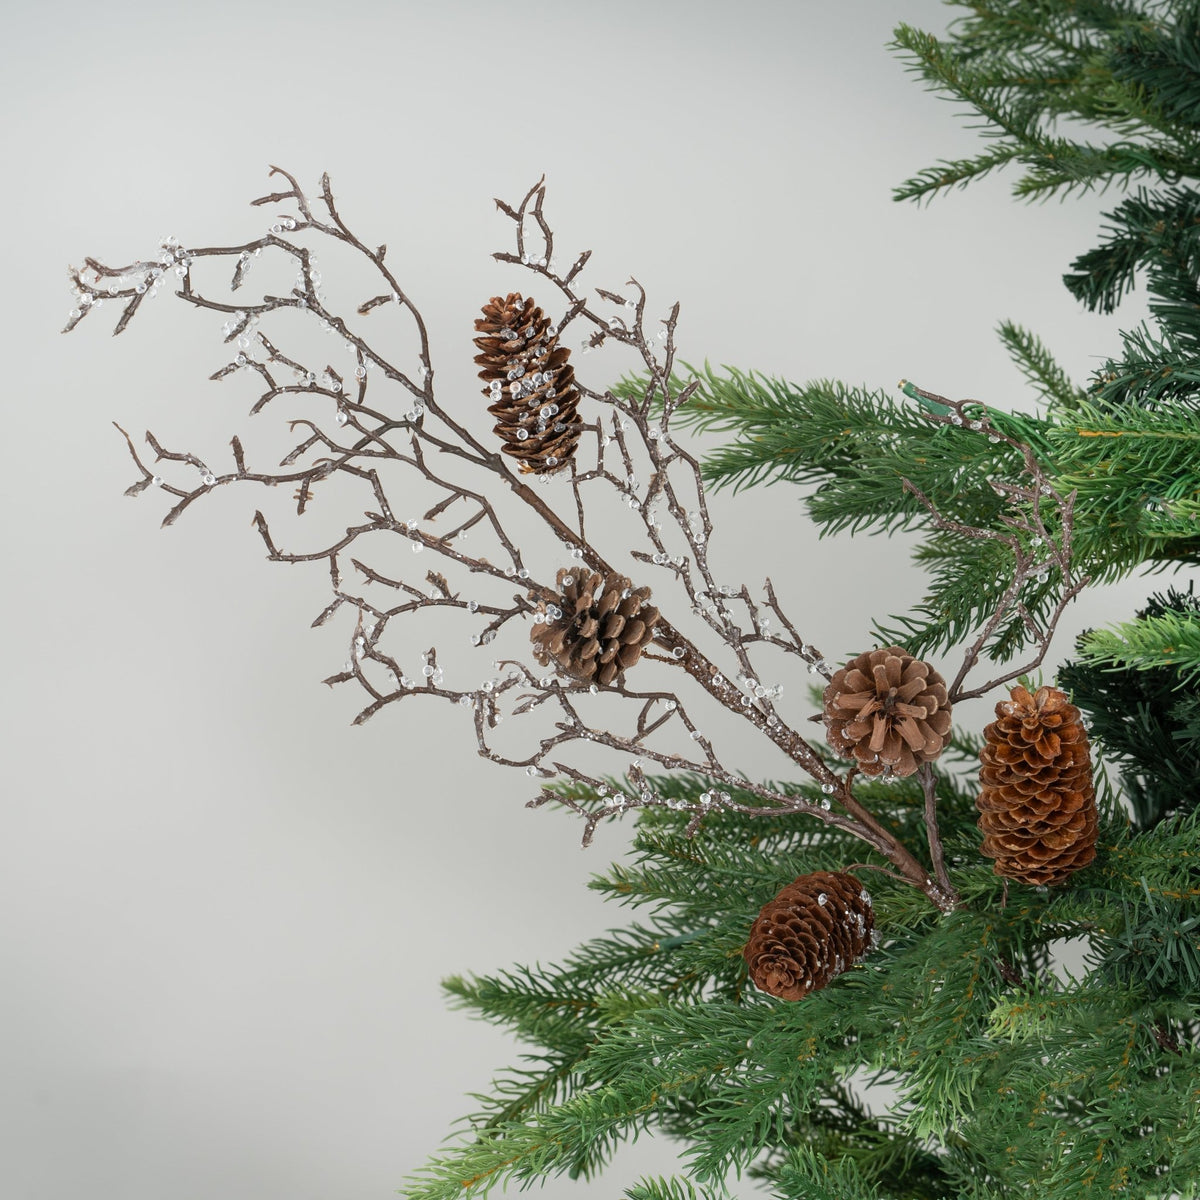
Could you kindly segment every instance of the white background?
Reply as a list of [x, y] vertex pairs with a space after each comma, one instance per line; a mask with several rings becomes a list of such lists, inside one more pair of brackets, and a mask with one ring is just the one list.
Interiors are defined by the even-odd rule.
[[[826, 376], [887, 388], [904, 376], [941, 393], [1027, 407], [1034, 403], [992, 332], [1008, 316], [1040, 332], [1078, 380], [1115, 346], [1117, 321], [1083, 315], [1057, 280], [1074, 255], [1092, 246], [1102, 199], [1021, 208], [998, 177], [925, 210], [891, 202], [889, 189], [916, 169], [974, 146], [953, 108], [922, 91], [883, 46], [898, 19], [941, 30], [949, 12], [933, 1], [497, 4], [401, 0], [177, 5], [52, 0], [7, 11], [0, 46], [5, 235], [3, 508], [4, 834], [0, 842], [0, 1193], [12, 1200], [313, 1200], [387, 1197], [423, 1161], [514, 1049], [501, 1034], [444, 1007], [439, 978], [556, 957], [624, 917], [583, 887], [623, 849], [625, 833], [608, 828], [586, 855], [568, 817], [525, 811], [529, 780], [478, 761], [458, 714], [407, 703], [361, 729], [349, 727], [359, 697], [319, 685], [344, 660], [347, 631], [308, 632], [326, 597], [320, 570], [269, 565], [248, 520], [256, 498], [221, 493], [163, 533], [159, 497], [122, 498], [135, 476], [111, 421], [221, 453], [246, 396], [204, 377], [226, 360], [217, 323], [162, 295], [113, 343], [111, 307], [64, 340], [67, 262], [140, 258], [168, 231], [190, 245], [258, 236], [266, 216], [244, 202], [268, 189], [267, 163], [283, 164], [311, 186], [329, 169], [346, 219], [367, 241], [383, 241], [430, 326], [442, 399], [479, 407], [470, 322], [486, 297], [526, 284], [488, 256], [510, 242], [491, 197], [515, 199], [545, 171], [549, 211], [566, 251], [592, 247], [591, 284], [611, 287], [636, 273], [660, 311], [681, 300], [681, 354], [798, 379]], [[731, 536], [713, 548], [736, 579], [770, 575], [831, 659], [863, 650], [869, 624], [921, 594], [899, 543], [814, 539], [793, 490], [776, 487], [714, 502]], [[1136, 580], [1086, 598], [1063, 625], [1060, 653], [1082, 625], [1126, 617], [1153, 584]], [[613, 1194], [644, 1171], [670, 1169], [673, 1148], [641, 1143], [597, 1185], [552, 1184], [553, 1195]], [[747, 739], [734, 764], [755, 775], [758, 745]], [[979, 728], [991, 709], [979, 703], [959, 718]], [[581, 359], [595, 387], [608, 381], [596, 359]]]

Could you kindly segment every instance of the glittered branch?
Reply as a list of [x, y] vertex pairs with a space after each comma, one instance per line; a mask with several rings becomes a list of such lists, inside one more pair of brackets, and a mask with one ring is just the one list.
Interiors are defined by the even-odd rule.
[[[325, 563], [332, 593], [313, 625], [352, 615], [348, 660], [326, 683], [356, 684], [367, 697], [356, 724], [415, 696], [439, 699], [469, 712], [479, 755], [540, 780], [568, 780], [592, 790], [587, 802], [544, 790], [530, 805], [560, 802], [583, 817], [585, 843], [601, 821], [631, 809], [662, 805], [686, 811], [693, 834], [711, 811], [802, 815], [858, 837], [943, 909], [954, 903], [933, 819], [929, 838], [935, 877], [853, 794], [854, 769], [840, 771], [778, 711], [782, 685], [763, 681], [764, 655], [775, 656], [827, 681], [833, 673], [818, 649], [803, 638], [768, 578], [761, 590], [717, 581], [707, 557], [715, 532], [696, 458], [675, 440], [672, 419], [698, 385], [674, 380], [678, 303], [655, 322], [642, 284], [582, 290], [588, 250], [560, 266], [539, 180], [516, 205], [497, 200], [497, 208], [513, 225], [515, 248], [493, 256], [530, 274], [561, 306], [549, 336], [574, 338], [585, 356], [615, 343], [639, 359], [647, 382], [639, 394], [597, 390], [576, 379], [580, 401], [570, 460], [548, 475], [522, 475], [496, 442], [478, 434], [457, 399], [450, 409], [438, 398], [425, 321], [386, 261], [387, 248], [360, 240], [339, 213], [327, 175], [311, 199], [288, 172], [272, 167], [282, 186], [252, 203], [275, 211], [262, 235], [239, 244], [190, 248], [169, 237], [152, 257], [116, 269], [89, 258], [71, 276], [77, 299], [67, 329], [112, 300], [121, 305], [114, 332], [122, 332], [165, 283], [198, 312], [220, 314], [227, 358], [210, 377], [252, 383], [250, 414], [286, 414], [287, 449], [274, 467], [259, 467], [240, 436], [232, 437], [227, 470], [145, 435], [153, 460], [121, 429], [139, 476], [128, 495], [159, 489], [169, 498], [168, 525], [217, 487], [287, 487], [301, 522], [334, 490], [350, 519], [308, 548], [290, 549], [261, 508], [253, 522], [272, 562]], [[519, 656], [494, 659], [481, 681], [463, 682], [464, 658], [431, 648], [413, 655], [412, 615], [434, 610], [461, 623], [478, 649], [520, 628], [526, 654], [536, 657], [527, 632], [562, 611], [564, 570], [625, 579], [612, 560], [617, 551], [637, 567], [634, 588], [653, 589], [655, 607], [620, 671], [597, 680], [574, 675], [546, 649], [537, 671]], [[1040, 512], [1044, 480], [1028, 456], [1029, 488], [1005, 484], [1014, 514], [1006, 533], [956, 528], [963, 535], [997, 537], [1014, 547], [1021, 583], [1052, 562], [1070, 595], [1070, 498], [1047, 494], [1060, 529], [1053, 539]], [[820, 802], [748, 782], [702, 727], [702, 707], [713, 702], [750, 726], [821, 786]], [[324, 290], [321, 257], [327, 249], [353, 258], [370, 274], [363, 301], [337, 312]], [[694, 803], [656, 795], [642, 764], [705, 775], [711, 787]], [[591, 517], [627, 508], [641, 544], [605, 550]], [[596, 746], [625, 765], [629, 787], [619, 789], [580, 768], [573, 751]], [[393, 320], [412, 324], [417, 349], [402, 363], [386, 349]], [[292, 272], [290, 287], [254, 291], [263, 263]], [[297, 319], [341, 349], [346, 366], [336, 368], [315, 337], [296, 337]], [[967, 698], [961, 682], [1001, 617], [999, 613], [969, 653], [952, 698]], [[1044, 631], [1020, 605], [1018, 583], [1003, 603], [1049, 639], [1057, 613]], [[1021, 537], [1038, 535], [1050, 549], [1036, 557], [1023, 550]], [[647, 672], [644, 689], [629, 683], [626, 670]], [[210, 288], [207, 274], [217, 266], [222, 287]], [[518, 538], [510, 509], [525, 512]], [[512, 735], [507, 719], [535, 734]], [[672, 685], [652, 688], [653, 672]]]

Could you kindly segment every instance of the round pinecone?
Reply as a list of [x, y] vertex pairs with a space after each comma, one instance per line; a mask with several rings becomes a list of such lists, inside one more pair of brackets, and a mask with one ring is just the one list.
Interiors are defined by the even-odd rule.
[[579, 398], [567, 348], [559, 345], [556, 331], [552, 333], [549, 319], [533, 301], [511, 292], [506, 298], [494, 297], [483, 307], [483, 316], [475, 321], [475, 329], [482, 334], [473, 340], [481, 352], [473, 360], [483, 368], [478, 375], [490, 385], [483, 393], [492, 400], [487, 411], [498, 419], [493, 431], [503, 440], [502, 451], [518, 460], [521, 472], [545, 474], [564, 468], [574, 455], [581, 435], [577, 410]]
[[763, 907], [752, 927], [744, 953], [751, 980], [758, 989], [786, 1000], [798, 1000], [825, 986], [848, 967], [861, 959], [872, 945], [873, 913], [870, 895], [852, 875], [821, 871], [798, 877]]
[[1079, 711], [1057, 687], [1040, 687], [1034, 695], [1020, 685], [1011, 690], [1011, 698], [996, 705], [997, 720], [985, 728], [980, 771], [981, 791], [976, 803], [983, 837], [982, 854], [995, 859], [994, 873], [1032, 885], [1057, 885], [1094, 860], [1098, 826], [1089, 745]]
[[652, 641], [659, 610], [647, 603], [651, 591], [647, 588], [632, 589], [628, 578], [615, 574], [605, 576], [580, 568], [559, 570], [557, 580], [560, 596], [553, 601], [540, 600], [538, 607], [539, 620], [530, 631], [536, 659], [544, 665], [554, 664], [565, 674], [584, 683], [611, 684], [625, 669], [636, 664], [646, 646]]
[[865, 652], [835, 673], [824, 691], [824, 717], [830, 746], [844, 757], [854, 757], [859, 772], [874, 777], [888, 770], [897, 778], [912, 775], [921, 764], [935, 760], [943, 751], [951, 726], [951, 710], [944, 678], [928, 664], [893, 646]]

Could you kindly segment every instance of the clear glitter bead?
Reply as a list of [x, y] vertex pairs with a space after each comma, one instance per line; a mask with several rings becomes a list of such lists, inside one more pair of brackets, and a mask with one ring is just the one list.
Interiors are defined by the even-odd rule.
[[335, 419], [338, 425], [342, 426], [346, 425], [349, 419], [348, 413], [343, 410], [339, 410], [336, 415]]
[[217, 480], [215, 476], [211, 473], [207, 473], [202, 477], [202, 481], [205, 486], [212, 486], [216, 484]]
[[412, 553], [417, 554], [421, 553], [424, 548], [424, 544], [419, 540], [413, 540], [410, 544]]
[[823, 892], [818, 895], [818, 904], [822, 906], [826, 905], [828, 901], [828, 894]]
[[152, 477], [151, 482], [154, 486], [162, 486], [164, 482], [163, 477], [156, 475]]
[[684, 648], [677, 646], [672, 649], [671, 654], [674, 659], [679, 660], [683, 659], [686, 652]]
[[426, 663], [422, 668], [422, 674], [425, 678], [430, 679], [434, 676], [435, 670], [434, 666], [428, 663]]

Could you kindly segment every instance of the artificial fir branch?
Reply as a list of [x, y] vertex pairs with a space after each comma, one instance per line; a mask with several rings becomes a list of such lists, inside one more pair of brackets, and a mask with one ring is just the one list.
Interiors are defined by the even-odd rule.
[[1038, 337], [1012, 322], [1003, 321], [997, 331], [1001, 341], [1012, 360], [1035, 391], [1058, 412], [1074, 410], [1085, 398], [1084, 391], [1072, 383], [1046, 346]]
[[[1200, 713], [1200, 694], [1189, 683], [1176, 650], [1169, 653], [1174, 662], [1155, 666], [1143, 656], [1129, 656], [1132, 646], [1109, 632], [1083, 635], [1076, 643], [1077, 658], [1061, 667], [1058, 677], [1090, 718], [1094, 736], [1120, 767], [1122, 781], [1137, 827], [1148, 828], [1176, 809], [1190, 810], [1195, 804], [1195, 781], [1200, 768], [1200, 731], [1195, 727]], [[1166, 594], [1153, 596], [1128, 627], [1136, 643], [1147, 635], [1161, 657], [1164, 643], [1153, 644], [1153, 627], [1168, 619], [1185, 640], [1194, 639], [1198, 604], [1194, 591], [1170, 590]], [[1112, 643], [1107, 654], [1102, 651], [1106, 640]]]
[[[1192, 103], [1183, 99], [1194, 89], [1195, 73], [1190, 41], [1195, 24], [1194, 4], [1165, 4], [1163, 14], [1151, 23], [1142, 5], [1095, 2], [1077, 6], [953, 2], [970, 13], [951, 26], [952, 37], [944, 40], [902, 24], [896, 31], [895, 45], [930, 88], [961, 102], [980, 117], [994, 145], [972, 159], [940, 163], [918, 174], [897, 189], [895, 197], [922, 199], [977, 178], [998, 167], [1017, 161], [1025, 169], [1012, 188], [1017, 196], [1029, 198], [1102, 186], [1145, 175], [1169, 178], [1196, 174]], [[1089, 127], [1116, 135], [1101, 145], [1056, 135], [1056, 122], [1063, 116], [1081, 117]]]

